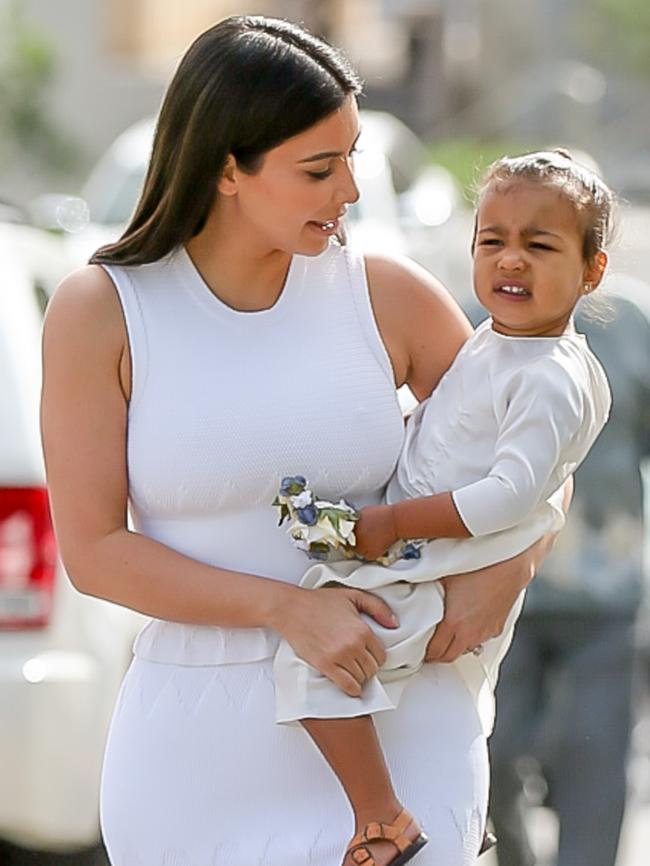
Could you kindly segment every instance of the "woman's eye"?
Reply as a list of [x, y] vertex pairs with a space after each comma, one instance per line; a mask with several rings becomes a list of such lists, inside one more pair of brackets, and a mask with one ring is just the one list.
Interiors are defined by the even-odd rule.
[[332, 170], [328, 168], [322, 171], [310, 171], [306, 173], [313, 178], [318, 180], [322, 180], [327, 178], [332, 174]]

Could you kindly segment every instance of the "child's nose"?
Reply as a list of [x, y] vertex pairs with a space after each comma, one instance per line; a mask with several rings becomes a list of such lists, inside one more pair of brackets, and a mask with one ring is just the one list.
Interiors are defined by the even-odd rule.
[[511, 271], [522, 270], [525, 266], [525, 262], [520, 250], [506, 247], [503, 250], [498, 262], [499, 267], [504, 270]]

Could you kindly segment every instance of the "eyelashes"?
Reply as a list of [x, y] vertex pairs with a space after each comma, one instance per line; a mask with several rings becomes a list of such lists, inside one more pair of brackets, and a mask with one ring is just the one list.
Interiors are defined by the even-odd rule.
[[319, 180], [323, 180], [327, 178], [332, 175], [332, 170], [328, 168], [328, 169], [319, 172], [315, 171], [308, 171], [307, 173], [309, 177]]
[[[317, 180], [324, 180], [329, 177], [333, 174], [333, 169], [329, 167], [321, 171], [308, 171], [307, 174], [310, 178]], [[348, 155], [348, 159], [352, 157], [356, 154], [360, 152], [356, 146], [351, 149]]]

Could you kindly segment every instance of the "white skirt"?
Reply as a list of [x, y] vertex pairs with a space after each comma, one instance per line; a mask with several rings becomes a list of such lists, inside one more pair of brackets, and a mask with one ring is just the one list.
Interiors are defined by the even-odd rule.
[[[107, 743], [102, 782], [101, 825], [112, 866], [339, 866], [353, 830], [352, 815], [339, 783], [302, 727], [275, 725], [272, 661], [197, 667], [156, 663], [136, 658], [128, 671], [117, 703]], [[408, 685], [397, 710], [380, 713], [375, 720], [398, 795], [424, 826], [431, 840], [416, 858], [417, 866], [468, 866], [475, 861], [485, 825], [489, 779], [486, 743], [471, 695], [453, 666], [428, 664]]]

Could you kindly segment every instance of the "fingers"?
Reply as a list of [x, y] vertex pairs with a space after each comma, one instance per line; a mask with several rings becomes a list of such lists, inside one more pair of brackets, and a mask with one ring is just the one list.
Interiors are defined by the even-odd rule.
[[453, 623], [443, 620], [438, 625], [427, 647], [424, 661], [448, 663], [456, 660], [465, 653], [470, 652], [484, 641], [489, 639], [489, 635], [479, 635], [475, 629], [469, 629], [462, 623]]
[[366, 651], [371, 657], [377, 668], [381, 667], [386, 662], [386, 650], [384, 645], [377, 635], [369, 628], [366, 640]]
[[365, 684], [371, 677], [373, 673], [367, 674], [360, 661], [356, 660], [352, 664], [352, 670], [351, 672], [353, 676], [362, 688]]
[[454, 637], [444, 652], [438, 660], [439, 662], [448, 663], [455, 661], [463, 654], [469, 651], [469, 647], [466, 645], [466, 641], [462, 641], [458, 636], [454, 636]]
[[438, 625], [432, 637], [429, 642], [425, 655], [425, 661], [430, 662], [437, 662], [441, 661], [449, 649], [454, 639], [454, 634], [452, 629], [444, 619]]
[[345, 668], [339, 665], [335, 665], [331, 672], [327, 675], [344, 693], [351, 697], [359, 697], [362, 692], [362, 686], [354, 676]]
[[321, 669], [323, 673], [348, 695], [354, 697], [360, 696], [366, 682], [376, 675], [380, 665], [374, 655], [367, 649], [344, 660], [339, 661], [330, 667]]
[[373, 618], [381, 625], [388, 628], [395, 628], [400, 624], [388, 605], [380, 597], [368, 592], [357, 590], [351, 591], [351, 596], [358, 610], [365, 613]]

